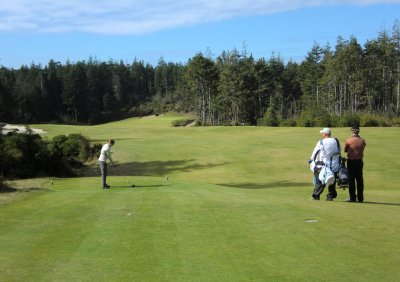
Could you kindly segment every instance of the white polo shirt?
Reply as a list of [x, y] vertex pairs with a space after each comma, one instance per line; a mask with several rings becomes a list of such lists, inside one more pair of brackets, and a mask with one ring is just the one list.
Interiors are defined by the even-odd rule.
[[100, 156], [98, 160], [100, 161], [104, 161], [105, 162], [108, 158], [112, 163], [113, 161], [111, 157], [111, 150], [110, 152], [111, 147], [108, 143], [104, 145], [103, 146], [101, 150]]

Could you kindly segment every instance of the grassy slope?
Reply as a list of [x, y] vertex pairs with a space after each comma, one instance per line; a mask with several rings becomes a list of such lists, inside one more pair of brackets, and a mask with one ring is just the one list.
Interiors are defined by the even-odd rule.
[[[111, 176], [109, 182], [114, 188], [106, 192], [100, 189], [98, 171], [95, 167], [86, 171], [87, 177], [70, 179], [56, 179], [53, 186], [46, 180], [39, 181], [41, 186], [50, 190], [0, 206], [0, 281], [20, 280], [41, 281], [101, 280], [174, 281], [324, 280], [333, 281], [399, 281], [400, 275], [397, 270], [400, 260], [399, 236], [400, 228], [400, 200], [398, 168], [398, 140], [400, 133], [398, 128], [361, 129], [368, 143], [365, 161], [366, 204], [350, 204], [343, 202], [347, 197], [347, 191], [340, 190], [337, 202], [309, 202], [308, 198], [311, 192], [311, 174], [305, 164], [319, 136], [318, 129], [302, 128], [256, 128], [252, 127], [186, 128], [173, 128], [168, 126], [176, 116], [154, 118], [132, 119], [98, 126], [82, 127], [50, 125], [32, 126], [45, 129], [50, 137], [63, 133], [80, 132], [99, 142], [109, 137], [116, 138], [113, 158], [119, 162], [118, 169], [110, 169]], [[335, 129], [334, 133], [342, 142], [349, 133], [348, 129]], [[317, 219], [318, 223], [306, 223], [306, 219]], [[128, 188], [134, 182], [138, 187]]]

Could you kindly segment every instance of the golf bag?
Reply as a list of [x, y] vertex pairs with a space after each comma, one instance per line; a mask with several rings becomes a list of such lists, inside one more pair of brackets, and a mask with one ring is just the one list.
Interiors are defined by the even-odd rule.
[[[337, 146], [337, 151], [330, 154], [330, 161], [327, 165], [319, 159], [320, 151], [316, 152], [313, 159], [311, 159], [308, 161], [310, 165], [310, 169], [314, 174], [313, 183], [316, 184], [316, 177], [324, 184], [329, 186], [335, 183], [336, 179], [340, 181], [340, 177], [339, 177], [341, 166], [340, 168], [338, 163], [333, 169], [332, 165], [332, 161], [335, 156], [339, 156], [339, 164], [341, 161], [340, 150], [340, 146], [339, 142], [337, 138], [335, 139]], [[321, 138], [320, 144], [323, 148], [323, 142]], [[335, 172], [332, 170], [335, 169]], [[348, 183], [348, 179], [347, 181], [346, 183]]]
[[320, 170], [318, 177], [321, 182], [326, 185], [329, 186], [333, 184], [334, 184], [335, 180], [335, 175], [329, 167], [325, 166]]
[[[320, 174], [322, 179], [323, 177], [324, 173], [321, 174], [322, 171], [324, 167], [325, 169], [325, 165], [322, 161], [316, 160], [319, 153], [319, 151], [315, 156], [313, 160], [309, 160], [308, 162], [310, 165], [310, 169], [313, 173], [314, 177], [313, 178], [313, 183], [315, 186], [316, 182], [316, 173], [318, 176], [318, 178], [320, 178], [319, 176]], [[322, 181], [324, 180], [320, 180]]]
[[348, 169], [346, 167], [346, 158], [341, 158], [341, 166], [338, 173], [338, 186], [344, 189], [349, 187], [350, 176], [349, 173]]

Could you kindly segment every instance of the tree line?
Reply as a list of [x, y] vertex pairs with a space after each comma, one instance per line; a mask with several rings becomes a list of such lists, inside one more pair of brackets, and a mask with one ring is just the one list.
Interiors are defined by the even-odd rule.
[[131, 64], [113, 61], [101, 62], [92, 58], [86, 61], [60, 63], [51, 59], [47, 66], [38, 65], [22, 66], [18, 69], [0, 68], [0, 121], [23, 123], [53, 122], [94, 124], [130, 116], [136, 116], [174, 111], [194, 113], [201, 125], [235, 125], [244, 124], [291, 125], [310, 126], [322, 124], [329, 125], [347, 117], [347, 123], [363, 115], [384, 117], [388, 120], [400, 115], [400, 25], [396, 20], [391, 31], [383, 30], [374, 38], [361, 45], [355, 36], [345, 39], [339, 36], [334, 47], [315, 43], [302, 62], [289, 61], [285, 63], [280, 56], [273, 55], [269, 58], [255, 59], [246, 49], [225, 51], [216, 57], [208, 53], [199, 52], [185, 63], [166, 63], [162, 57], [156, 66], [136, 60]]

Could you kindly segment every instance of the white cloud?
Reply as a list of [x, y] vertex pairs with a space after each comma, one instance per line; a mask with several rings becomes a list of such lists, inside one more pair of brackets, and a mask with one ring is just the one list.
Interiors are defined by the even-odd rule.
[[160, 30], [223, 20], [241, 16], [248, 16], [274, 13], [292, 10], [304, 7], [341, 4], [350, 5], [366, 5], [382, 3], [400, 3], [400, 0], [330, 0], [326, 1], [318, 0], [263, 0], [256, 1], [244, 0], [233, 0], [229, 1], [217, 0], [189, 0], [185, 1], [163, 0], [66, 0], [59, 1], [48, 0], [0, 0], [0, 31], [14, 31], [29, 30], [37, 32], [86, 32], [104, 34], [140, 34], [154, 32]]

